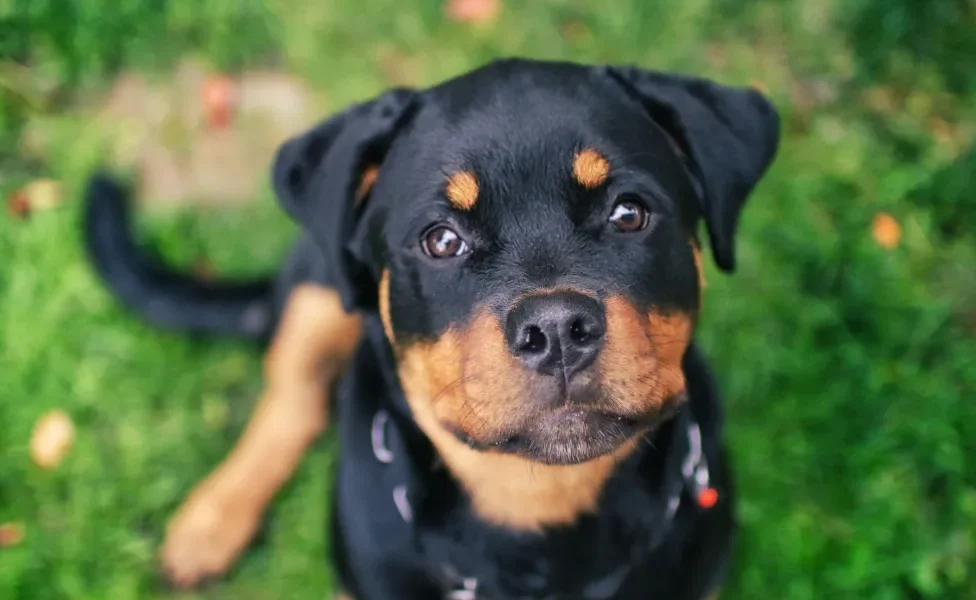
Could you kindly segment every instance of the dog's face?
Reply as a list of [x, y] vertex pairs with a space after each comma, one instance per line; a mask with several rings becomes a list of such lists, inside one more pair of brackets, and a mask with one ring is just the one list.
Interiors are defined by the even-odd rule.
[[[702, 155], [688, 139], [690, 128], [668, 130], [670, 116], [654, 115], [624, 72], [540, 63], [499, 63], [395, 104], [401, 109], [383, 111], [389, 125], [358, 147], [361, 157], [347, 166], [359, 175], [373, 162], [381, 163], [375, 182], [345, 224], [355, 229], [337, 256], [347, 270], [351, 296], [369, 297], [357, 288], [374, 286], [376, 305], [398, 361], [401, 380], [418, 423], [431, 437], [449, 435], [477, 450], [514, 454], [547, 464], [577, 464], [613, 452], [651, 430], [681, 402], [685, 386], [681, 365], [698, 313], [702, 286], [695, 227], [710, 211], [703, 197], [708, 169], [686, 155]], [[713, 245], [731, 234], [709, 223]], [[338, 190], [345, 195], [352, 187], [350, 179]], [[315, 234], [315, 219], [302, 218]]]

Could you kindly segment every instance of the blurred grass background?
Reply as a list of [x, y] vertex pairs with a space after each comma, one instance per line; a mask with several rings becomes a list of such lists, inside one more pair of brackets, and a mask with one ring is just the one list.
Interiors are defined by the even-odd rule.
[[[78, 196], [87, 173], [111, 154], [106, 130], [120, 125], [94, 116], [117, 75], [128, 72], [165, 85], [188, 56], [212, 72], [279, 71], [309, 86], [313, 119], [395, 84], [430, 84], [502, 55], [623, 63], [686, 71], [765, 88], [783, 113], [784, 139], [777, 162], [745, 209], [738, 274], [726, 278], [709, 265], [702, 338], [721, 378], [730, 412], [729, 443], [739, 478], [743, 532], [726, 598], [856, 599], [976, 598], [976, 206], [972, 193], [976, 168], [976, 3], [972, 0], [658, 0], [501, 0], [497, 16], [465, 22], [438, 0], [76, 0], [0, 0], [0, 198], [13, 199], [33, 179], [58, 181], [62, 203], [27, 215], [11, 208], [0, 220], [0, 521], [19, 534], [0, 539], [0, 598], [40, 600], [68, 598], [322, 598], [331, 588], [325, 537], [330, 442], [323, 441], [275, 504], [259, 542], [226, 580], [196, 593], [173, 595], [154, 579], [154, 552], [167, 517], [191, 485], [217, 463], [239, 433], [260, 387], [260, 351], [222, 341], [196, 341], [152, 330], [119, 309], [89, 271], [80, 247]], [[215, 205], [144, 203], [138, 224], [144, 239], [175, 263], [230, 273], [268, 273], [285, 252], [295, 230], [277, 211], [263, 178], [251, 201]], [[27, 445], [37, 418], [54, 408], [67, 412], [76, 427], [75, 443], [61, 466], [46, 471], [32, 464]], [[258, 164], [268, 164], [270, 151], [258, 150]]]

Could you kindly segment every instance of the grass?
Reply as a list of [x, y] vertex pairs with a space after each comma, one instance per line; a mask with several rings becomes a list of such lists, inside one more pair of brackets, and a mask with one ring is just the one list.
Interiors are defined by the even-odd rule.
[[[784, 140], [778, 160], [746, 208], [739, 242], [740, 270], [730, 278], [709, 267], [702, 340], [722, 381], [729, 408], [729, 441], [739, 479], [743, 533], [727, 598], [908, 598], [976, 598], [976, 339], [976, 204], [971, 193], [976, 161], [972, 79], [973, 2], [949, 0], [930, 13], [911, 0], [839, 2], [768, 0], [744, 5], [730, 0], [604, 0], [508, 1], [498, 22], [477, 27], [451, 23], [434, 0], [211, 2], [76, 2], [70, 15], [48, 2], [23, 3], [0, 0], [0, 65], [30, 64], [28, 85], [0, 77], [0, 196], [37, 174], [57, 178], [75, 200], [86, 175], [99, 159], [99, 131], [71, 101], [101, 87], [116, 68], [132, 66], [163, 77], [172, 60], [191, 52], [227, 69], [274, 63], [309, 80], [332, 111], [395, 83], [433, 83], [500, 55], [632, 63], [704, 74], [729, 82], [762, 81], [784, 114]], [[260, 385], [260, 351], [228, 342], [191, 340], [153, 330], [120, 310], [89, 271], [80, 248], [77, 201], [23, 220], [0, 218], [0, 521], [25, 524], [24, 542], [0, 551], [0, 597], [15, 600], [165, 598], [322, 598], [331, 587], [325, 532], [328, 476], [335, 457], [324, 439], [274, 505], [260, 541], [226, 580], [195, 594], [174, 595], [155, 582], [153, 555], [167, 517], [191, 484], [218, 461], [241, 430]], [[266, 190], [250, 205], [237, 209], [143, 216], [143, 235], [179, 265], [205, 258], [226, 273], [271, 271], [294, 233]], [[68, 411], [78, 428], [76, 444], [61, 468], [44, 472], [31, 464], [26, 447], [36, 418], [54, 407]], [[45, 156], [27, 160], [15, 144], [22, 125], [42, 122], [56, 137]], [[887, 250], [872, 238], [872, 220], [880, 212], [891, 214], [903, 228], [899, 246]]]

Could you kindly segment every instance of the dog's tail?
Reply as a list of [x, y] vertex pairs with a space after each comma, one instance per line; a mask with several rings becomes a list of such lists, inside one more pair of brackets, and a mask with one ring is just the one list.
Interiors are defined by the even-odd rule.
[[108, 287], [121, 302], [152, 324], [165, 329], [187, 333], [240, 338], [266, 342], [274, 325], [272, 280], [207, 282], [173, 270], [138, 247], [134, 239], [131, 227], [128, 194], [119, 182], [102, 173], [92, 177], [86, 192], [84, 212], [84, 232], [87, 251], [93, 265]]

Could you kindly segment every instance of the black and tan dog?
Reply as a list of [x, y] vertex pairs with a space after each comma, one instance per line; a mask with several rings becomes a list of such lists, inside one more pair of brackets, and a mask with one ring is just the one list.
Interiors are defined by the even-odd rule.
[[506, 59], [424, 91], [399, 89], [348, 109], [282, 146], [274, 166], [273, 181], [280, 202], [307, 232], [274, 282], [206, 284], [178, 274], [139, 253], [129, 232], [123, 190], [108, 178], [97, 177], [90, 188], [86, 223], [90, 256], [113, 292], [153, 323], [176, 330], [267, 340], [266, 390], [243, 436], [223, 464], [193, 492], [171, 523], [161, 551], [162, 567], [175, 583], [188, 586], [224, 571], [247, 544], [268, 503], [325, 425], [334, 392], [341, 452], [334, 502], [333, 551], [345, 590], [357, 599], [698, 599], [717, 591], [728, 563], [734, 527], [732, 487], [721, 441], [722, 411], [712, 378], [692, 340], [703, 289], [697, 227], [703, 219], [718, 266], [731, 271], [736, 222], [747, 196], [769, 165], [778, 146], [778, 116], [766, 99], [751, 90], [643, 70]]

